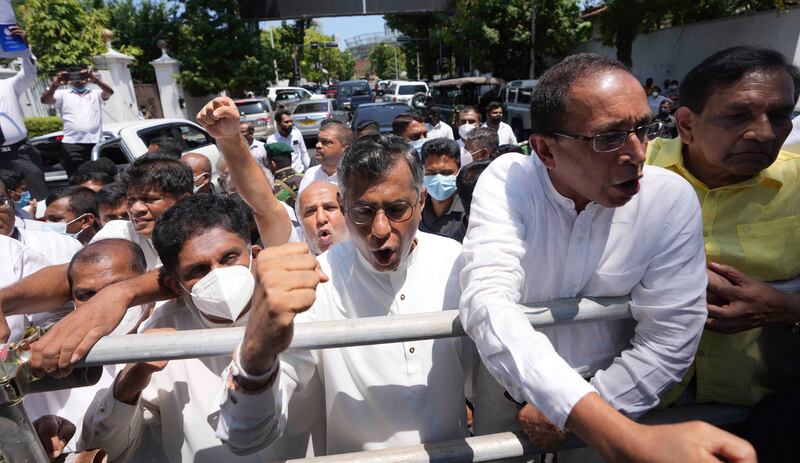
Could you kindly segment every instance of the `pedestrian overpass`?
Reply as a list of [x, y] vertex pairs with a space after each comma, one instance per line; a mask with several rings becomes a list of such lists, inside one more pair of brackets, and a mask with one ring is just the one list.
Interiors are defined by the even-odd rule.
[[239, 0], [241, 17], [245, 19], [262, 20], [273, 20], [326, 17], [333, 16], [378, 15], [404, 13], [428, 13], [445, 9], [448, 0], [337, 0], [333, 1], [307, 0]]

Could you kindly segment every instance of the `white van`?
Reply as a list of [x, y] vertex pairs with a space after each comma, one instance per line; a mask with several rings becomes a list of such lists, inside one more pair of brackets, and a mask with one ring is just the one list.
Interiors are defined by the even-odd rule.
[[507, 123], [512, 127], [517, 140], [527, 140], [531, 134], [530, 103], [532, 92], [537, 83], [537, 80], [516, 80], [507, 83], [501, 90], [500, 95], [502, 101], [506, 109], [505, 114]]
[[384, 97], [384, 102], [398, 102], [405, 103], [414, 108], [424, 108], [427, 102], [429, 91], [427, 84], [421, 81], [392, 81]]

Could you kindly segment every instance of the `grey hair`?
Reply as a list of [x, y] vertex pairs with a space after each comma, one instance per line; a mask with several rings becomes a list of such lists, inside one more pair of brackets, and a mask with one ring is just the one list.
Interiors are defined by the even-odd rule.
[[478, 127], [478, 128], [470, 132], [465, 141], [472, 143], [472, 149], [477, 150], [487, 149], [489, 153], [499, 146], [499, 136], [495, 130], [487, 127]]
[[371, 183], [381, 182], [398, 162], [405, 161], [411, 171], [413, 187], [419, 196], [423, 187], [423, 168], [418, 160], [416, 150], [401, 138], [393, 135], [377, 135], [364, 137], [354, 142], [344, 153], [337, 168], [337, 175], [339, 188], [342, 198], [346, 197], [347, 186], [352, 182], [354, 178]]

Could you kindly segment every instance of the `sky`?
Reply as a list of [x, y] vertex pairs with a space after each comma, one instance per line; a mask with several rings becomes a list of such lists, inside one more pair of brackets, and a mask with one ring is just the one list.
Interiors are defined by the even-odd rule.
[[[339, 41], [339, 48], [345, 50], [345, 39], [364, 33], [383, 32], [384, 30], [385, 21], [381, 15], [369, 15], [367, 16], [333, 17], [319, 18], [317, 20], [322, 26], [323, 32], [330, 35], [335, 34]], [[271, 21], [265, 23], [267, 28], [271, 25], [276, 27], [280, 26], [280, 21]], [[262, 28], [264, 27], [262, 22]]]

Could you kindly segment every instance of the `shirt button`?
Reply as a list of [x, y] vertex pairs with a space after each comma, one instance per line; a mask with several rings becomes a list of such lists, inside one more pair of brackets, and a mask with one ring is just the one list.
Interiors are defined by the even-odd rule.
[[400, 300], [405, 300], [405, 295], [403, 294], [400, 295]]
[[415, 351], [415, 348], [413, 347], [412, 346], [409, 350], [409, 351], [412, 355]]

